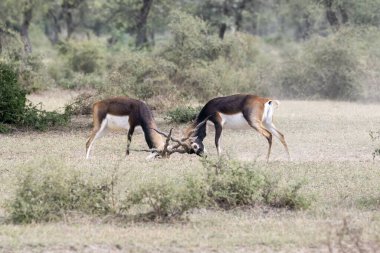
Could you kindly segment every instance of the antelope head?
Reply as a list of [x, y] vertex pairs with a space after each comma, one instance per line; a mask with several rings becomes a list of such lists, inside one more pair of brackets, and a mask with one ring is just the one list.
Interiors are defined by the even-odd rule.
[[199, 140], [197, 136], [193, 136], [198, 130], [206, 124], [208, 118], [201, 122], [188, 132], [186, 137], [180, 138], [173, 137], [172, 134], [173, 128], [170, 129], [169, 133], [166, 133], [154, 128], [152, 129], [166, 138], [165, 144], [162, 150], [158, 150], [156, 149], [152, 150], [152, 156], [157, 157], [168, 158], [171, 154], [175, 153], [186, 154], [196, 154], [199, 156], [204, 156], [204, 147], [203, 142]]

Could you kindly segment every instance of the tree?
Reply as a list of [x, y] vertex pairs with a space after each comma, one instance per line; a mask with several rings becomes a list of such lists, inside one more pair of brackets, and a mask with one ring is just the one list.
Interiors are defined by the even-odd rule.
[[38, 6], [40, 0], [24, 0], [16, 1], [8, 0], [4, 0], [0, 2], [0, 26], [4, 29], [12, 30], [19, 33], [24, 46], [24, 52], [29, 55], [32, 51], [32, 47], [29, 36], [29, 29], [33, 16], [33, 12], [37, 5]]

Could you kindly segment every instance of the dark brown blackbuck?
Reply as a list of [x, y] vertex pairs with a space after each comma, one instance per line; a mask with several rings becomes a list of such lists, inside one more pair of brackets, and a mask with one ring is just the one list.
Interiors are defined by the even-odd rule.
[[129, 155], [132, 136], [136, 127], [141, 126], [145, 136], [145, 140], [150, 150], [161, 150], [165, 144], [164, 140], [161, 135], [156, 130], [157, 126], [152, 113], [148, 106], [142, 101], [126, 97], [115, 97], [96, 102], [93, 106], [93, 130], [86, 144], [86, 158], [89, 158], [91, 149], [95, 140], [103, 136], [107, 131], [107, 129], [123, 129], [128, 131], [128, 138], [127, 142], [126, 155]]
[[204, 146], [203, 141], [206, 136], [206, 129], [207, 124], [201, 124], [205, 121], [211, 122], [215, 127], [215, 145], [219, 156], [221, 154], [220, 141], [223, 128], [242, 129], [254, 129], [266, 138], [269, 145], [267, 153], [267, 160], [269, 160], [272, 144], [272, 135], [276, 136], [281, 142], [285, 148], [285, 149], [290, 160], [290, 156], [287, 144], [284, 136], [275, 126], [272, 120], [274, 111], [279, 106], [279, 101], [248, 94], [238, 94], [229, 96], [215, 98], [206, 103], [197, 116], [196, 119], [185, 132], [185, 139], [189, 139], [191, 150], [189, 153], [195, 153], [201, 156], [204, 152]]

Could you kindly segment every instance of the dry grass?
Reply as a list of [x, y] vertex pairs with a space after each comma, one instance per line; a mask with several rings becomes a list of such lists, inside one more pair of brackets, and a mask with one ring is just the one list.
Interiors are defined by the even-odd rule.
[[[310, 210], [294, 212], [257, 207], [253, 209], [228, 211], [198, 210], [189, 215], [189, 222], [170, 224], [142, 223], [127, 223], [116, 220], [105, 220], [74, 216], [64, 222], [43, 224], [15, 225], [4, 223], [5, 211], [0, 207], [0, 251], [41, 252], [119, 252], [123, 251], [144, 252], [212, 252], [254, 252], [329, 252], [329, 240], [337, 240], [331, 234], [340, 229], [343, 219], [347, 218], [351, 226], [362, 229], [361, 239], [374, 253], [380, 241], [380, 220], [379, 207], [365, 208], [358, 206], [358, 201], [364, 198], [380, 198], [380, 161], [372, 159], [373, 144], [368, 135], [369, 130], [378, 130], [380, 126], [380, 105], [322, 101], [283, 101], [275, 116], [276, 125], [286, 134], [293, 160], [288, 162], [283, 148], [279, 142], [275, 142], [270, 164], [264, 162], [267, 145], [265, 140], [253, 131], [232, 132], [227, 130], [223, 133], [222, 142], [223, 152], [234, 159], [259, 163], [262, 168], [285, 181], [306, 180], [306, 186], [301, 190], [315, 199]], [[42, 133], [20, 133], [0, 136], [0, 206], [14, 193], [16, 180], [21, 171], [27, 166], [37, 166], [46, 160], [50, 163], [64, 163], [69, 167], [95, 177], [109, 177], [116, 168], [118, 173], [119, 183], [116, 190], [121, 193], [145, 181], [179, 180], [189, 173], [198, 173], [201, 168], [200, 160], [194, 156], [175, 155], [169, 160], [145, 161], [146, 153], [132, 152], [126, 161], [123, 157], [126, 145], [126, 135], [122, 133], [109, 134], [95, 143], [91, 160], [85, 160], [85, 141], [89, 132], [90, 117], [79, 121], [84, 127], [76, 127], [71, 130]], [[205, 144], [211, 157], [217, 155], [213, 143], [213, 134], [211, 130]], [[142, 132], [137, 132], [132, 143], [133, 148], [145, 147]], [[159, 126], [164, 129], [170, 128], [160, 119]], [[54, 110], [54, 98], [46, 98], [51, 105]], [[351, 252], [360, 252], [353, 248]]]

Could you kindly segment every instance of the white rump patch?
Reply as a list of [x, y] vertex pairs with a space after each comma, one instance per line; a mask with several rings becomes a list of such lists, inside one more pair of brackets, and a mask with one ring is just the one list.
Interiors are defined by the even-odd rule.
[[274, 109], [278, 107], [280, 103], [279, 102], [278, 100], [272, 100], [265, 103], [264, 108], [263, 116], [262, 117], [262, 121], [265, 126], [268, 126], [272, 124], [272, 120], [274, 111]]
[[250, 127], [246, 119], [244, 118], [243, 113], [239, 112], [241, 113], [231, 114], [232, 115], [227, 114], [219, 113], [222, 119], [222, 124], [223, 128], [238, 129], [249, 129]]
[[114, 130], [123, 129], [129, 129], [130, 125], [129, 124], [129, 116], [117, 116], [109, 114], [108, 113], [106, 117], [107, 123], [107, 128], [114, 129]]

